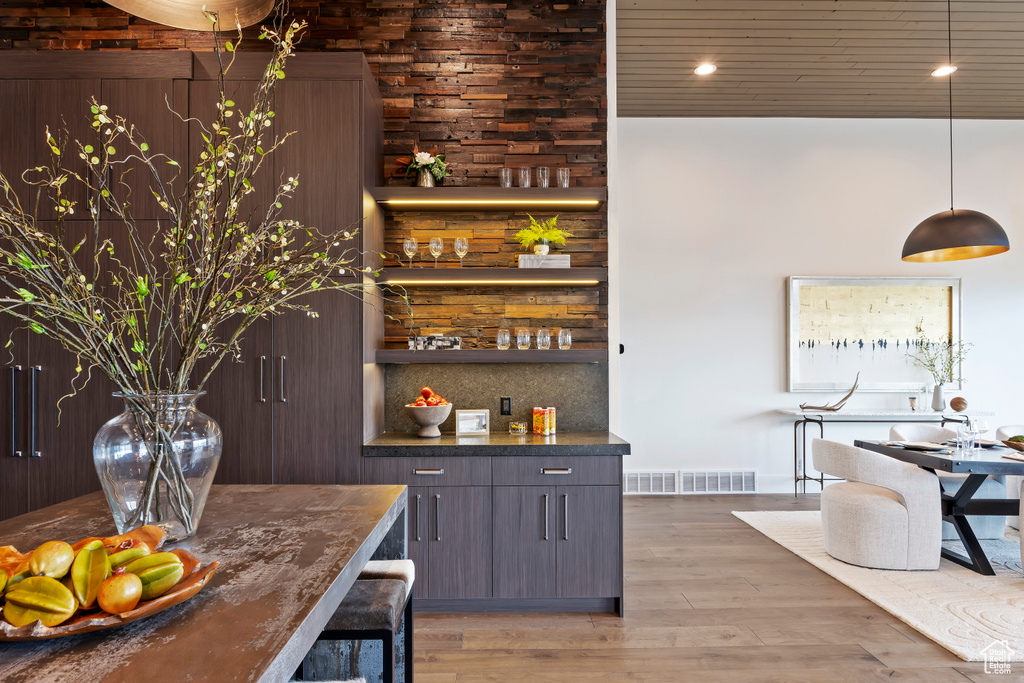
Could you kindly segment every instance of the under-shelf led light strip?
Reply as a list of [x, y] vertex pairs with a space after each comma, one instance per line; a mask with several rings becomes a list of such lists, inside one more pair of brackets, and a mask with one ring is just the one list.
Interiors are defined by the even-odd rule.
[[459, 279], [441, 280], [395, 279], [387, 279], [382, 284], [397, 285], [432, 286], [437, 285], [565, 285], [597, 285], [601, 281], [594, 279], [566, 280], [536, 280], [514, 279], [478, 280], [463, 280]]
[[382, 202], [391, 205], [524, 205], [528, 206], [539, 205], [578, 206], [597, 206], [601, 200], [549, 200], [527, 199], [389, 199]]

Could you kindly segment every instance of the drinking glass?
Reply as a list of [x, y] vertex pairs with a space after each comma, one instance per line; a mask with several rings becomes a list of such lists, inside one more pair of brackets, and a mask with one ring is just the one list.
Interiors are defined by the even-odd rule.
[[519, 187], [528, 188], [531, 186], [531, 167], [521, 167], [518, 169]]
[[551, 342], [550, 331], [547, 329], [539, 329], [536, 334], [536, 338], [537, 348], [541, 350], [546, 350], [550, 349], [550, 340]]
[[431, 237], [429, 244], [429, 249], [430, 253], [435, 259], [435, 269], [437, 266], [437, 258], [442, 254], [443, 248], [443, 240], [439, 237]]
[[549, 188], [549, 167], [537, 167], [537, 186], [541, 188]]
[[517, 331], [517, 348], [520, 350], [527, 350], [530, 346], [530, 330], [527, 328], [519, 328]]
[[508, 350], [510, 347], [510, 331], [505, 328], [500, 328], [497, 333], [497, 348], [500, 350]]
[[562, 167], [557, 169], [557, 177], [558, 187], [563, 188], [568, 188], [570, 179], [570, 169], [567, 167]]
[[566, 350], [571, 348], [572, 340], [571, 330], [566, 328], [559, 329], [558, 338], [558, 345], [560, 350]]
[[513, 176], [511, 168], [501, 168], [499, 171], [499, 187], [513, 187]]
[[409, 237], [404, 240], [404, 252], [409, 259], [410, 269], [412, 266], [412, 260], [418, 251], [418, 245], [417, 240], [413, 237]]
[[967, 453], [973, 451], [975, 438], [974, 427], [970, 420], [959, 424], [957, 428], [957, 449]]
[[454, 250], [459, 259], [460, 267], [462, 267], [462, 259], [468, 252], [468, 238], [460, 237], [455, 239], [454, 244]]

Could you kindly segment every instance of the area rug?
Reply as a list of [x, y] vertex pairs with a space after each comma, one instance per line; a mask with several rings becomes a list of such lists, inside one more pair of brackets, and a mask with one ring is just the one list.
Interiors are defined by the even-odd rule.
[[986, 544], [997, 576], [984, 576], [943, 559], [938, 571], [892, 571], [868, 569], [847, 564], [831, 557], [824, 551], [820, 511], [751, 512], [733, 511], [733, 515], [774, 541], [854, 590], [966, 661], [990, 661], [995, 658], [1011, 661], [1024, 661], [1024, 574], [1021, 570], [1020, 548], [1015, 539]]

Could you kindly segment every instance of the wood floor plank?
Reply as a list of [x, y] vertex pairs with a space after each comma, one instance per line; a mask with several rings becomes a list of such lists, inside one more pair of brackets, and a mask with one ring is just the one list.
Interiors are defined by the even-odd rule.
[[534, 650], [557, 649], [591, 649], [595, 647], [609, 647], [621, 649], [636, 648], [668, 648], [734, 646], [759, 646], [764, 644], [749, 628], [733, 626], [714, 626], [638, 627], [629, 626], [622, 628], [573, 630], [569, 629], [474, 629], [465, 631], [463, 635], [463, 649], [511, 649]]

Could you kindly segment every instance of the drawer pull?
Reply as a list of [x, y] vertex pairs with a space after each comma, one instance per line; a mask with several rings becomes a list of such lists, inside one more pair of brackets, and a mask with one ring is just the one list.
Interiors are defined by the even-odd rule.
[[414, 468], [411, 472], [415, 475], [422, 475], [439, 476], [444, 474], [444, 468], [434, 469], [418, 469]]
[[573, 472], [571, 468], [541, 468], [540, 470], [541, 474], [546, 475], [569, 475]]

